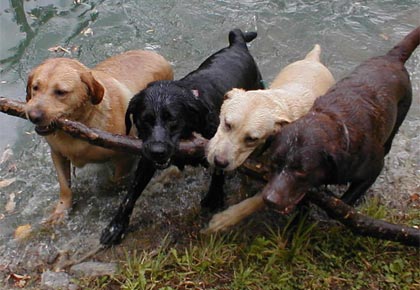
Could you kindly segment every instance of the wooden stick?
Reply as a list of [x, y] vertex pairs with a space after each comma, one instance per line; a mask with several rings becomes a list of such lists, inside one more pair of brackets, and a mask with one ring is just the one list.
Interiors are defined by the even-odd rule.
[[420, 247], [420, 230], [412, 227], [394, 224], [380, 220], [375, 219], [358, 213], [355, 208], [351, 207], [341, 200], [333, 196], [333, 193], [327, 190], [322, 190], [320, 191], [311, 191], [306, 195], [309, 200], [323, 209], [330, 217], [339, 221], [343, 224], [351, 229], [355, 233], [364, 236], [374, 237], [380, 239], [394, 241], [410, 246]]
[[[90, 128], [85, 125], [78, 122], [65, 119], [58, 119], [54, 122], [58, 128], [75, 138], [85, 140], [91, 144], [119, 151], [128, 152], [134, 154], [140, 155], [142, 146], [142, 141], [134, 137], [109, 133], [94, 128]], [[204, 137], [197, 136], [190, 140], [185, 140], [180, 143], [178, 155], [178, 159], [184, 159], [202, 161], [204, 154], [207, 141]], [[25, 103], [0, 97], [0, 111], [7, 114], [21, 118], [26, 119], [26, 115], [24, 109]]]
[[[405, 245], [420, 247], [420, 230], [415, 228], [402, 225], [398, 225], [375, 219], [366, 216], [359, 213], [352, 207], [346, 204], [332, 195], [325, 192], [319, 191], [315, 192], [309, 192], [306, 196], [310, 201], [325, 210], [330, 217], [339, 221], [348, 227], [357, 234], [388, 240], [399, 242]], [[84, 140], [92, 144], [111, 149], [118, 150], [135, 154], [140, 154], [142, 145], [142, 141], [133, 137], [126, 136], [108, 133], [97, 129], [89, 128], [83, 124], [65, 119], [58, 119], [56, 122], [58, 128], [76, 138]], [[194, 139], [182, 141], [176, 155], [176, 160], [182, 160], [190, 164], [205, 163], [205, 147], [208, 141], [202, 137], [196, 136]], [[6, 99], [2, 97], [0, 100], [0, 111], [10, 115], [26, 119], [24, 108], [25, 103]], [[248, 161], [240, 169], [241, 172], [259, 180], [267, 180], [269, 171], [268, 167]]]

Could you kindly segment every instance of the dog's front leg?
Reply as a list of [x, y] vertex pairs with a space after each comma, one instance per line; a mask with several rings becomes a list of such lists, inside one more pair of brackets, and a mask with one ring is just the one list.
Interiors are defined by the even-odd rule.
[[115, 166], [115, 170], [114, 174], [112, 178], [112, 182], [119, 183], [126, 177], [127, 177], [131, 170], [134, 164], [132, 156], [124, 157], [126, 156], [118, 156], [118, 157], [112, 160], [112, 161]]
[[59, 153], [51, 149], [51, 154], [52, 158], [57, 174], [60, 188], [60, 192], [59, 201], [55, 208], [53, 213], [49, 216], [45, 223], [49, 224], [53, 224], [58, 222], [62, 220], [71, 208], [72, 204], [72, 192], [70, 187], [71, 185], [71, 162], [66, 158]]
[[223, 208], [224, 204], [224, 200], [225, 196], [223, 186], [224, 186], [225, 178], [224, 171], [214, 170], [211, 180], [210, 187], [208, 192], [201, 202], [201, 206], [211, 212], [213, 212], [221, 208]]
[[383, 152], [375, 152], [367, 161], [362, 167], [358, 169], [359, 176], [352, 181], [349, 187], [346, 192], [342, 195], [341, 200], [350, 205], [354, 205], [358, 199], [362, 197], [365, 193], [372, 185], [380, 174], [384, 164], [383, 156], [384, 158]]
[[226, 230], [230, 227], [235, 225], [247, 217], [263, 208], [264, 208], [265, 204], [261, 193], [259, 193], [254, 196], [246, 199], [237, 204], [231, 206], [226, 210], [216, 214], [212, 217], [207, 228], [200, 231], [205, 234], [213, 233]]
[[118, 210], [112, 221], [110, 223], [103, 231], [100, 238], [100, 242], [102, 245], [109, 246], [120, 243], [129, 224], [130, 217], [134, 208], [136, 201], [152, 178], [156, 170], [152, 164], [147, 160], [142, 158], [138, 164], [134, 179], [127, 194], [120, 205]]

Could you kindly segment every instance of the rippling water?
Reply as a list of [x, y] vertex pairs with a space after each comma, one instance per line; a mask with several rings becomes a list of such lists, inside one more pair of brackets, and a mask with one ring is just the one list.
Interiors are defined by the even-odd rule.
[[[173, 65], [177, 78], [196, 68], [206, 57], [226, 45], [228, 31], [233, 28], [258, 31], [258, 38], [250, 44], [250, 49], [260, 67], [265, 81], [270, 82], [281, 68], [305, 55], [318, 42], [323, 49], [322, 58], [338, 80], [344, 76], [363, 60], [384, 53], [416, 26], [420, 25], [420, 1], [389, 0], [385, 1], [264, 1], [128, 1], [88, 1], [48, 0], [11, 0], [0, 2], [0, 95], [23, 101], [25, 96], [25, 83], [28, 72], [45, 58], [59, 56], [75, 57], [89, 67], [109, 56], [131, 49], [143, 48], [156, 51], [165, 56]], [[58, 196], [58, 186], [46, 143], [33, 132], [33, 126], [26, 121], [0, 114], [0, 153], [8, 144], [14, 153], [13, 166], [0, 165], [0, 179], [17, 178], [13, 184], [0, 190], [0, 264], [10, 263], [32, 269], [38, 266], [28, 263], [28, 257], [48, 255], [52, 252], [81, 245], [80, 237], [87, 241], [96, 241], [100, 230], [109, 220], [124, 191], [108, 189], [107, 179], [109, 168], [101, 166], [90, 166], [78, 171], [75, 181], [76, 205], [67, 225], [46, 234], [39, 233], [31, 243], [22, 245], [12, 239], [13, 230], [19, 225], [30, 223], [35, 227], [47, 213]], [[384, 171], [373, 190], [374, 194], [383, 195], [392, 206], [400, 206], [393, 194], [412, 194], [420, 189], [420, 136], [420, 49], [416, 50], [407, 64], [413, 83], [414, 101], [407, 120], [398, 135]], [[200, 194], [205, 192], [208, 180], [203, 170], [189, 169], [181, 177], [168, 186], [163, 185], [150, 190], [139, 203], [137, 210], [140, 222], [151, 223], [172, 214], [179, 215], [198, 203]], [[16, 205], [14, 212], [6, 212], [5, 206], [13, 192]], [[70, 53], [48, 51], [54, 46], [61, 46]]]

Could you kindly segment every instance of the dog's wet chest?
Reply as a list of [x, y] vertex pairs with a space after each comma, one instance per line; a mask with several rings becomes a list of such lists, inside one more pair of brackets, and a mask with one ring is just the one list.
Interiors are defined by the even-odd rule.
[[57, 133], [46, 137], [47, 141], [53, 150], [59, 153], [71, 161], [72, 164], [77, 167], [82, 167], [88, 163], [100, 163], [108, 161], [117, 152], [100, 147], [92, 145], [82, 140], [75, 139], [69, 136], [64, 134]]

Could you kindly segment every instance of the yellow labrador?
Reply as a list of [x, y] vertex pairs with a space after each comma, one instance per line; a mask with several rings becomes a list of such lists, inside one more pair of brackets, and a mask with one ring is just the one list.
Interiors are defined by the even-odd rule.
[[72, 192], [70, 188], [71, 172], [71, 164], [77, 167], [81, 167], [88, 163], [96, 163], [110, 161], [115, 165], [114, 181], [120, 179], [131, 169], [132, 159], [130, 155], [92, 145], [84, 141], [74, 138], [55, 128], [54, 121], [59, 118], [65, 118], [77, 121], [91, 127], [118, 134], [125, 134], [125, 114], [129, 101], [134, 94], [145, 88], [148, 83], [158, 80], [173, 80], [173, 72], [171, 66], [162, 56], [150, 51], [135, 50], [111, 57], [100, 63], [91, 70], [75, 59], [61, 58], [48, 59], [32, 70], [28, 78], [27, 87], [27, 103], [25, 107], [27, 118], [36, 125], [35, 130], [38, 134], [43, 135], [50, 146], [52, 159], [57, 172], [60, 189], [59, 201], [52, 215], [48, 218], [48, 222], [56, 222], [62, 219], [72, 205]]
[[[324, 94], [335, 82], [331, 73], [320, 61], [321, 48], [318, 44], [301, 60], [297, 61], [285, 67], [276, 77], [268, 90], [260, 90], [246, 91], [239, 89], [234, 89], [227, 93], [221, 109], [220, 124], [215, 135], [210, 141], [207, 148], [207, 158], [210, 164], [228, 171], [233, 170], [242, 164], [251, 153], [259, 146], [263, 144], [269, 136], [279, 132], [283, 126], [299, 118], [309, 110], [316, 98]], [[257, 195], [229, 208], [225, 211], [215, 215], [210, 222], [206, 232], [213, 232], [221, 230], [235, 224], [250, 214], [264, 206], [261, 196]]]

